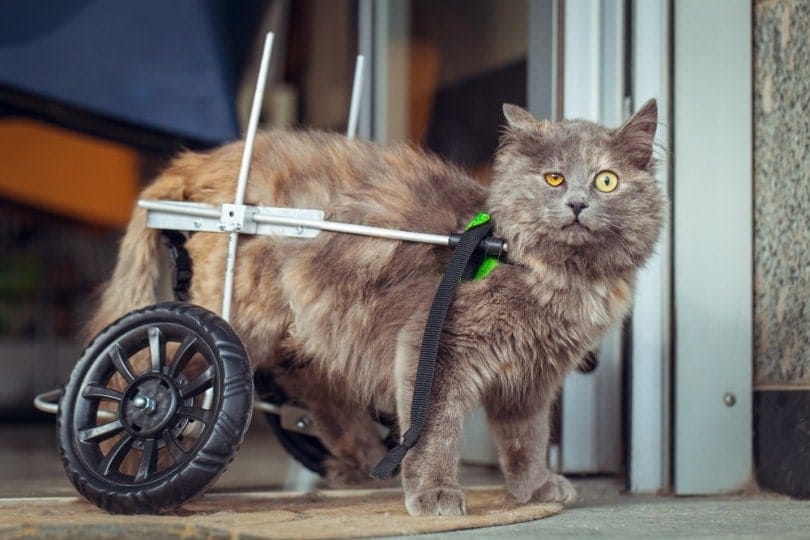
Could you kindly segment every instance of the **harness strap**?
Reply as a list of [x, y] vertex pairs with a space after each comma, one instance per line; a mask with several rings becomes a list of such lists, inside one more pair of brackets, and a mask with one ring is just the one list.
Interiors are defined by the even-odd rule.
[[492, 223], [488, 219], [481, 223], [475, 223], [463, 233], [453, 252], [447, 269], [440, 282], [429, 312], [422, 340], [414, 387], [410, 416], [410, 426], [403, 436], [401, 444], [393, 448], [370, 473], [371, 477], [379, 479], [389, 478], [395, 473], [408, 450], [416, 444], [423, 428], [427, 413], [435, 370], [439, 343], [446, 317], [457, 287], [461, 280], [472, 278], [478, 267], [477, 263], [470, 264], [477, 247], [491, 231]]
[[192, 261], [185, 247], [185, 243], [187, 239], [185, 235], [175, 230], [161, 230], [162, 234], [166, 241], [165, 244], [169, 249], [172, 259], [173, 272], [172, 285], [176, 301], [188, 302], [188, 292], [193, 273], [192, 270]]

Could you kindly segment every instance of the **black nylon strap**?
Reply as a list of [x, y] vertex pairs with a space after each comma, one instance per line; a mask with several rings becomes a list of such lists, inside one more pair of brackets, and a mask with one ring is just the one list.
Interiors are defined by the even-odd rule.
[[477, 264], [469, 264], [477, 247], [492, 229], [492, 222], [487, 222], [463, 232], [458, 244], [452, 253], [448, 267], [440, 282], [430, 309], [422, 340], [414, 387], [410, 414], [411, 420], [410, 426], [403, 436], [402, 443], [390, 451], [370, 473], [371, 477], [380, 479], [389, 478], [394, 474], [408, 450], [416, 444], [423, 428], [427, 413], [434, 376], [440, 338], [447, 314], [460, 280], [472, 278], [476, 270]]
[[192, 261], [185, 247], [186, 236], [178, 231], [170, 230], [161, 230], [172, 258], [173, 273], [172, 286], [176, 300], [186, 302], [189, 297], [188, 293], [193, 273], [192, 268]]

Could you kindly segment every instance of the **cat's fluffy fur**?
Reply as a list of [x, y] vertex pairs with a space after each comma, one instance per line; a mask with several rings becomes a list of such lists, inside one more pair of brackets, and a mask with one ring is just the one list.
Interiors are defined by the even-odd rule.
[[[496, 236], [507, 239], [512, 265], [501, 265], [485, 279], [461, 283], [442, 336], [430, 409], [422, 436], [403, 461], [402, 478], [408, 511], [413, 515], [456, 514], [465, 512], [464, 496], [456, 481], [460, 434], [464, 413], [483, 402], [497, 447], [509, 494], [520, 504], [535, 500], [571, 501], [576, 492], [564, 477], [551, 473], [546, 466], [549, 412], [562, 380], [613, 323], [625, 316], [631, 303], [634, 274], [653, 249], [662, 219], [663, 198], [653, 178], [652, 148], [657, 119], [655, 101], [650, 101], [621, 128], [612, 130], [585, 121], [541, 122], [519, 107], [504, 106], [507, 123], [495, 161], [495, 180], [488, 191], [460, 170], [408, 146], [391, 148], [320, 132], [266, 132], [257, 137], [245, 204], [323, 209], [330, 220], [435, 233], [459, 232], [479, 210], [493, 215]], [[254, 366], [270, 368], [286, 391], [311, 409], [325, 444], [336, 457], [327, 464], [331, 480], [362, 479], [385, 452], [366, 409], [397, 411], [402, 432], [408, 427], [410, 402], [419, 348], [428, 308], [449, 255], [448, 248], [325, 232], [310, 240], [243, 236], [239, 242], [231, 323], [246, 345]], [[92, 334], [131, 309], [156, 302], [159, 232], [145, 228], [145, 211], [137, 208], [123, 240], [115, 272], [89, 329]], [[183, 154], [142, 194], [140, 198], [224, 203], [232, 200], [243, 143], [234, 143], [211, 152]], [[221, 302], [227, 235], [197, 233], [186, 242], [194, 267], [190, 301], [218, 312]], [[618, 189], [603, 194], [593, 187], [595, 173], [610, 169], [620, 177]], [[547, 172], [563, 173], [566, 182], [554, 188], [543, 179]], [[571, 202], [585, 204], [576, 224]]]

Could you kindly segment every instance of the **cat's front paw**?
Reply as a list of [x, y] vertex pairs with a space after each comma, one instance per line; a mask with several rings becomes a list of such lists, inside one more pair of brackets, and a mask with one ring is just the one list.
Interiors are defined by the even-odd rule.
[[406, 494], [405, 504], [408, 511], [412, 516], [439, 516], [462, 515], [466, 514], [466, 505], [464, 493], [461, 489], [450, 487], [438, 487], [411, 494]]
[[576, 489], [568, 479], [561, 475], [555, 474], [551, 474], [546, 482], [535, 490], [531, 498], [531, 502], [557, 502], [565, 504], [574, 503], [577, 499], [577, 493]]

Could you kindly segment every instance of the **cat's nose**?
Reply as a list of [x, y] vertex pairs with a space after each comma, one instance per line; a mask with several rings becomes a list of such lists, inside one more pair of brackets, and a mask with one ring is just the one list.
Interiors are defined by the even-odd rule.
[[568, 200], [566, 204], [571, 208], [575, 216], [578, 217], [584, 208], [588, 207], [587, 203], [580, 200], [572, 199]]

